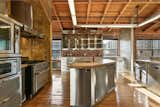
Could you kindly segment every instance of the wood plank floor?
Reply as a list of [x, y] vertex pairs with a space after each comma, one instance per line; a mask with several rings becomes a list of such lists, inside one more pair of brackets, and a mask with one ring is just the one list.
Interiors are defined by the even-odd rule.
[[[69, 75], [68, 73], [64, 74], [61, 75], [60, 72], [54, 72], [53, 75], [53, 80], [52, 84], [49, 84], [40, 91], [32, 100], [27, 102], [24, 105], [23, 103], [23, 107], [69, 107]], [[109, 94], [99, 103], [94, 107], [160, 107], [160, 104], [157, 103], [150, 99], [146, 96], [140, 92], [136, 90], [132, 87], [128, 86], [128, 82], [130, 82], [122, 77], [118, 79], [116, 83], [116, 87], [114, 91], [113, 91]]]

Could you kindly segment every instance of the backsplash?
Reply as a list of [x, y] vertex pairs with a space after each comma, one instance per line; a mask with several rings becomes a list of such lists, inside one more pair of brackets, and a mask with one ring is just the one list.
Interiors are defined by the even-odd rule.
[[62, 50], [62, 56], [65, 57], [102, 57], [103, 55], [103, 51], [101, 50]]

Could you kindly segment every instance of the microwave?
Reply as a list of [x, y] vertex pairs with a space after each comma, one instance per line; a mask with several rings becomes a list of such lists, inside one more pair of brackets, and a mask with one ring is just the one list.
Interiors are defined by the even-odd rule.
[[17, 74], [19, 71], [20, 73], [20, 64], [19, 66], [20, 62], [19, 64], [20, 60], [18, 58], [12, 59], [7, 59], [9, 58], [5, 59], [0, 59], [0, 78], [3, 78]]
[[20, 26], [19, 26], [12, 22], [8, 20], [6, 20], [0, 17], [0, 54], [19, 54], [19, 49], [20, 33]]

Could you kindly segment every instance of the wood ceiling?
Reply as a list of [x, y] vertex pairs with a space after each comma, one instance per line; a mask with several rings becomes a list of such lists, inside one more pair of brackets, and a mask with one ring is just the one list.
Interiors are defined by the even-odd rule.
[[[130, 24], [132, 19], [135, 18], [135, 23], [139, 23], [143, 21], [148, 17], [152, 15], [154, 12], [159, 11], [160, 11], [160, 0], [75, 0], [75, 6], [77, 22], [79, 24]], [[73, 26], [70, 12], [68, 2], [68, 0], [52, 0], [52, 4], [53, 10], [52, 14], [53, 30], [53, 34], [55, 34], [65, 30], [80, 29], [74, 26]], [[160, 20], [158, 20], [141, 28], [140, 30], [144, 32], [150, 31], [151, 30], [155, 32], [159, 32], [160, 30]], [[97, 29], [97, 31], [101, 30], [105, 30], [106, 32], [113, 31], [115, 30], [110, 28], [109, 28], [107, 29]]]

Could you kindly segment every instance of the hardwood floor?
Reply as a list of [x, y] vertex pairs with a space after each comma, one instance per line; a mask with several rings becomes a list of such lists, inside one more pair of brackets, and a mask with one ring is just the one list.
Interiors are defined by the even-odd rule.
[[160, 107], [160, 104], [157, 103], [150, 99], [145, 95], [140, 92], [133, 87], [128, 86], [129, 81], [128, 80], [123, 78], [124, 77], [120, 77], [117, 81], [116, 83], [116, 87], [115, 90], [110, 93], [111, 94], [106, 95], [106, 96], [100, 103], [95, 106], [96, 107]]
[[64, 74], [62, 74], [61, 76], [60, 71], [57, 71], [53, 73], [53, 75], [52, 80], [53, 78], [52, 84], [48, 84], [41, 90], [40, 91], [31, 101], [29, 101], [24, 104], [23, 103], [23, 107], [69, 107], [70, 96], [69, 87], [70, 89], [69, 84], [69, 75], [68, 73]]
[[[53, 80], [52, 84], [49, 84], [40, 91], [32, 100], [27, 102], [24, 105], [23, 103], [23, 107], [69, 107], [69, 85], [69, 74], [67, 73], [60, 75], [60, 72], [54, 72], [53, 75]], [[135, 89], [135, 88], [128, 86], [128, 82], [130, 82], [122, 77], [118, 79], [116, 83], [116, 87], [114, 91], [113, 91], [109, 94], [99, 103], [94, 107], [160, 107], [160, 104], [157, 103], [150, 99], [145, 95]]]

